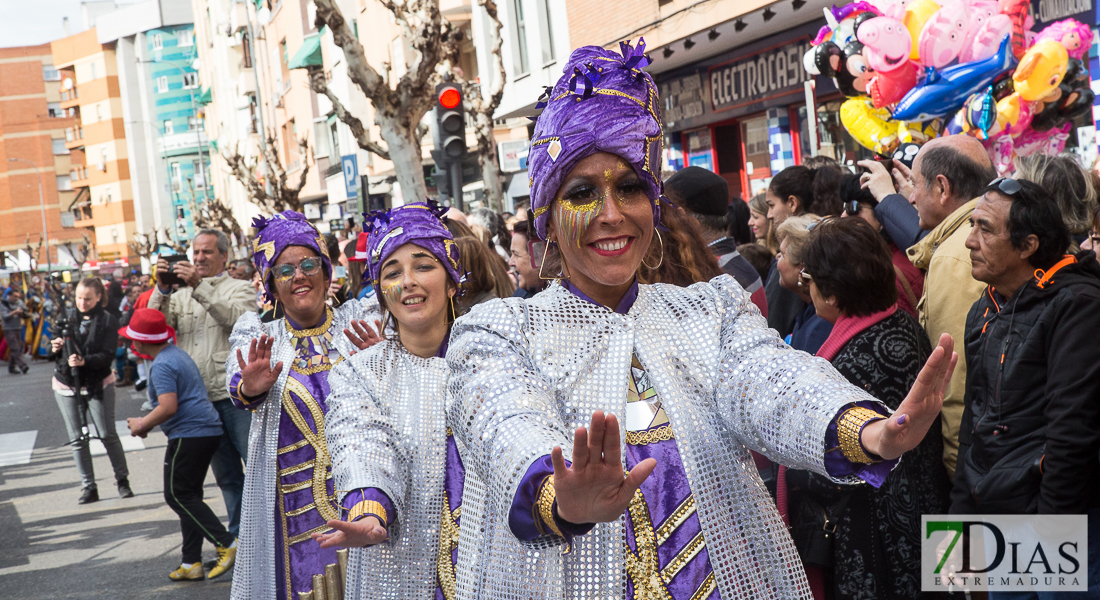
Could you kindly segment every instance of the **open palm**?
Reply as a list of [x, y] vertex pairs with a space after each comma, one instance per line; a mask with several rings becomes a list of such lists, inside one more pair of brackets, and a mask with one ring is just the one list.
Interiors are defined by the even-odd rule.
[[271, 359], [271, 349], [274, 342], [274, 338], [263, 334], [258, 340], [254, 338], [250, 343], [248, 360], [246, 364], [241, 349], [237, 349], [237, 357], [240, 368], [242, 382], [239, 390], [242, 394], [252, 397], [264, 394], [276, 383], [283, 367], [283, 362], [278, 362], [273, 368], [270, 363]]
[[578, 524], [614, 521], [621, 517], [635, 493], [656, 466], [656, 459], [649, 458], [636, 465], [629, 473], [624, 473], [621, 458], [619, 426], [616, 416], [597, 411], [592, 416], [589, 428], [580, 427], [575, 431], [572, 465], [566, 466], [561, 447], [555, 447], [551, 454], [554, 470], [554, 482], [558, 514], [565, 521]]

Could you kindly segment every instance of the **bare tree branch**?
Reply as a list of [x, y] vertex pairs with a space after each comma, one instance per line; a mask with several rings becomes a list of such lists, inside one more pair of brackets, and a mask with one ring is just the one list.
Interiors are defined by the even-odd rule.
[[329, 99], [338, 118], [348, 126], [354, 136], [360, 148], [373, 153], [386, 160], [390, 160], [390, 154], [386, 149], [371, 140], [366, 129], [361, 121], [356, 117], [348, 112], [339, 99], [327, 86], [323, 70], [316, 68], [310, 70], [310, 86], [317, 94], [322, 94]]
[[256, 171], [260, 163], [260, 157], [244, 157], [236, 147], [232, 154], [223, 154], [232, 175], [248, 189], [249, 199], [268, 215], [287, 210], [302, 211], [302, 205], [299, 195], [305, 184], [312, 158], [312, 152], [305, 138], [295, 140], [303, 157], [297, 185], [293, 187], [287, 184], [288, 174], [275, 148], [275, 139], [273, 133], [267, 133], [267, 142], [262, 149], [264, 163], [267, 168], [262, 180]]
[[487, 97], [483, 95], [480, 82], [462, 79], [460, 82], [464, 90], [464, 103], [466, 110], [474, 116], [474, 132], [478, 147], [478, 158], [482, 171], [485, 195], [490, 208], [499, 212], [503, 210], [503, 193], [497, 148], [493, 128], [493, 116], [502, 99], [507, 74], [503, 64], [501, 31], [503, 26], [499, 18], [495, 0], [477, 0], [479, 4], [489, 17], [491, 24], [486, 32], [490, 54], [490, 68], [486, 76], [490, 83]]

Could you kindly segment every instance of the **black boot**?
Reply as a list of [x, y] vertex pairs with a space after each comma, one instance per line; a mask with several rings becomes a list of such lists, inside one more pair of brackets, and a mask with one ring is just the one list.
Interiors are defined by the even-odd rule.
[[99, 499], [98, 491], [96, 487], [87, 487], [83, 489], [82, 494], [77, 504], [86, 504], [98, 501]]
[[121, 498], [131, 498], [135, 495], [130, 486], [128, 479], [124, 479], [118, 480], [117, 484], [119, 496]]

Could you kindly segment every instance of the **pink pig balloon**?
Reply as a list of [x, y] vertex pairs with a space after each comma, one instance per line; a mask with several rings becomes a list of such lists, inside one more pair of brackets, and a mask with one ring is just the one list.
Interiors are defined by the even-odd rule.
[[959, 55], [959, 62], [964, 63], [980, 61], [995, 55], [1002, 40], [1012, 34], [1013, 28], [1011, 18], [1003, 14], [995, 14], [985, 20]]
[[865, 21], [860, 25], [856, 34], [858, 41], [864, 44], [863, 55], [871, 69], [877, 72], [890, 72], [905, 66], [911, 50], [912, 42], [905, 25], [901, 21], [887, 17], [875, 17]]
[[968, 5], [960, 0], [949, 3], [945, 3], [922, 28], [917, 44], [920, 61], [923, 65], [938, 68], [944, 67], [952, 63], [959, 55], [967, 43], [966, 33], [969, 27]]

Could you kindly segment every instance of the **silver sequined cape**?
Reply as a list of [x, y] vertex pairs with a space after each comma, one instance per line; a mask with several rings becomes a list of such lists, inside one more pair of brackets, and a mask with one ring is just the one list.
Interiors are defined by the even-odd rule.
[[[275, 529], [278, 435], [282, 409], [281, 399], [295, 353], [293, 341], [282, 318], [263, 324], [258, 313], [245, 313], [236, 323], [230, 338], [231, 349], [225, 366], [227, 384], [240, 369], [236, 356], [237, 348], [247, 357], [250, 341], [265, 335], [274, 337], [271, 362], [273, 366], [281, 361], [284, 367], [277, 381], [268, 393], [268, 400], [262, 403], [252, 415], [237, 557], [234, 569], [231, 596], [234, 600], [254, 600], [273, 599], [277, 598], [276, 585]], [[335, 309], [330, 329], [336, 347], [345, 360], [356, 349], [342, 332], [351, 326], [351, 321], [362, 319], [372, 323], [381, 318], [378, 305], [372, 300], [350, 300]]]
[[336, 486], [341, 502], [347, 492], [363, 488], [376, 488], [388, 495], [398, 515], [390, 516], [390, 540], [370, 547], [350, 550], [345, 599], [431, 600], [434, 596], [446, 457], [446, 384], [449, 372], [444, 358], [420, 358], [408, 352], [399, 341], [389, 339], [379, 343], [336, 366], [329, 374], [330, 393], [326, 432]]
[[522, 543], [509, 531], [508, 512], [522, 477], [532, 463], [559, 444], [570, 458], [574, 428], [587, 425], [595, 409], [625, 416], [632, 353], [636, 353], [656, 389], [676, 433], [678, 447], [696, 502], [707, 548], [723, 600], [812, 599], [800, 560], [779, 514], [757, 472], [749, 451], [754, 450], [790, 467], [826, 474], [823, 459], [826, 430], [844, 403], [875, 400], [848, 382], [825, 361], [789, 348], [767, 325], [747, 293], [727, 274], [687, 289], [660, 284], [639, 286], [638, 297], [626, 316], [586, 302], [556, 283], [527, 301], [511, 298], [481, 304], [455, 323], [447, 358], [451, 369], [451, 421], [454, 434], [467, 449], [463, 459], [468, 475], [463, 502], [463, 530], [478, 531], [482, 539], [463, 538], [459, 544], [458, 597], [465, 599], [586, 599], [621, 600], [625, 597], [624, 520], [597, 525], [589, 534], [577, 537], [567, 554], [561, 538], [549, 536]]

